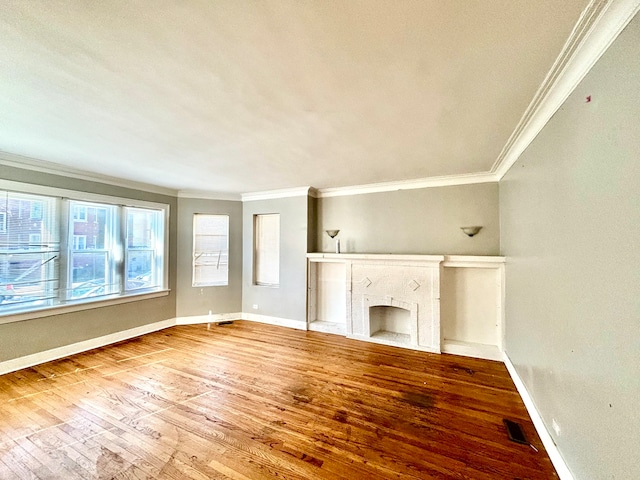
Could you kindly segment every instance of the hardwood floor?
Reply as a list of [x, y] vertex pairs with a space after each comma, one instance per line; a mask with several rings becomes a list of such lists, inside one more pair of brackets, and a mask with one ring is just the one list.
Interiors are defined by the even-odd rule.
[[[477, 480], [558, 478], [503, 364], [449, 355], [435, 355], [355, 341], [338, 336], [238, 321], [226, 326], [179, 326], [0, 377], [0, 479], [137, 479], [156, 478], [179, 479], [468, 479]], [[534, 448], [508, 441], [502, 418], [520, 421]]]

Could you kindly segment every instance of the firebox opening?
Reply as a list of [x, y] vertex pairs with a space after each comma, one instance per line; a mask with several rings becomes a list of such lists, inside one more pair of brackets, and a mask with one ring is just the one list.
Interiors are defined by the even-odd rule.
[[371, 337], [393, 339], [394, 341], [409, 342], [411, 331], [410, 312], [409, 310], [393, 306], [373, 306], [369, 308], [369, 316]]

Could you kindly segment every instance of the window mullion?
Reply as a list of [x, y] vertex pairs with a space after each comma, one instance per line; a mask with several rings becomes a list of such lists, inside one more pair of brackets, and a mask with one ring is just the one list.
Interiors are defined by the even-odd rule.
[[116, 254], [114, 259], [115, 265], [116, 276], [118, 280], [119, 290], [119, 294], [124, 294], [126, 287], [126, 272], [127, 256], [129, 253], [127, 247], [127, 208], [123, 206], [119, 206], [116, 210], [116, 216], [118, 217], [115, 223], [118, 227], [116, 234], [112, 237], [116, 240], [116, 244], [113, 249]]
[[69, 253], [72, 245], [72, 235], [71, 231], [73, 222], [70, 213], [70, 202], [67, 198], [60, 199], [59, 218], [59, 223], [58, 227], [60, 236], [60, 243], [59, 276], [60, 274], [59, 284], [58, 303], [65, 303], [70, 297], [72, 278], [72, 260], [73, 256]]

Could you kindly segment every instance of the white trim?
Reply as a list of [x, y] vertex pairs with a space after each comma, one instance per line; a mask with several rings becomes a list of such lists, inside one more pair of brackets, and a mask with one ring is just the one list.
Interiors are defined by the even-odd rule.
[[491, 169], [499, 181], [504, 176], [594, 65], [640, 9], [640, 0], [592, 0], [581, 15], [570, 36], [556, 60]]
[[175, 325], [189, 325], [215, 323], [225, 321], [244, 320], [302, 330], [307, 330], [307, 326], [306, 321], [298, 321], [296, 320], [243, 312], [235, 312], [231, 313], [225, 313], [193, 316], [177, 317]]
[[299, 187], [268, 191], [260, 192], [243, 193], [241, 196], [242, 202], [249, 201], [276, 199], [303, 196], [308, 196], [311, 188], [312, 187], [306, 186], [304, 187]]
[[498, 346], [453, 340], [444, 339], [442, 343], [442, 347], [441, 352], [443, 353], [489, 360], [502, 361], [503, 355]]
[[505, 263], [505, 257], [501, 256], [480, 256], [458, 255], [446, 255], [442, 264], [443, 267], [452, 268], [499, 268]]
[[553, 440], [543, 421], [542, 417], [538, 411], [532, 398], [527, 390], [525, 385], [506, 352], [503, 353], [503, 361], [525, 405], [540, 438], [559, 476], [561, 480], [573, 480], [574, 478], [563, 458], [557, 446]]
[[307, 324], [306, 320], [296, 320], [269, 316], [251, 313], [243, 312], [241, 319], [251, 321], [273, 325], [280, 326], [302, 330], [307, 330]]
[[65, 357], [73, 355], [104, 346], [164, 329], [175, 325], [175, 318], [169, 319], [114, 333], [64, 346], [29, 355], [5, 361], [0, 363], [0, 376], [8, 373]]
[[195, 190], [179, 190], [177, 194], [177, 198], [194, 199], [214, 200], [229, 201], [242, 201], [241, 193], [215, 192], [211, 192]]
[[324, 253], [307, 253], [306, 256], [309, 260], [316, 262], [328, 261], [333, 262], [360, 261], [373, 261], [412, 262], [443, 262], [447, 256], [442, 255], [402, 254], [375, 254], [371, 253], [359, 254], [346, 254]]
[[321, 198], [376, 193], [394, 191], [416, 189], [486, 183], [498, 182], [500, 180], [495, 173], [489, 172], [481, 172], [479, 173], [442, 176], [408, 180], [357, 185], [343, 187], [323, 188], [317, 190], [317, 198]]
[[356, 334], [346, 334], [346, 338], [355, 340], [368, 342], [406, 349], [431, 353], [440, 354], [441, 352], [439, 348], [430, 347], [408, 342], [406, 343], [393, 339], [394, 340], [379, 337]]
[[181, 317], [177, 317], [175, 324], [178, 325], [192, 325], [199, 324], [218, 323], [224, 321], [243, 320], [243, 315], [240, 311], [236, 313], [226, 313], [205, 315], [191, 316]]
[[343, 321], [342, 323], [325, 321], [315, 320], [308, 323], [308, 330], [311, 331], [334, 334], [344, 336], [346, 336], [346, 325]]
[[138, 182], [73, 168], [56, 163], [1, 151], [0, 152], [0, 165], [2, 165], [44, 173], [90, 181], [148, 192], [176, 197], [177, 191], [172, 189], [146, 183]]

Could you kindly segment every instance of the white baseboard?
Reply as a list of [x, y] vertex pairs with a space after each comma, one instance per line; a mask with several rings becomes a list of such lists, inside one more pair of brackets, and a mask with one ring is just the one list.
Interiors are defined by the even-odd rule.
[[0, 363], [0, 375], [8, 373], [58, 359], [87, 351], [92, 349], [97, 348], [164, 329], [175, 325], [175, 318], [169, 319], [95, 338], [17, 358], [5, 361]]
[[335, 334], [345, 336], [346, 334], [346, 326], [344, 323], [340, 323], [323, 321], [316, 321], [318, 320], [308, 323], [308, 331], [316, 331], [318, 332]]
[[306, 321], [301, 321], [255, 314], [238, 312], [239, 313], [228, 313], [181, 317], [173, 318], [95, 338], [5, 361], [0, 363], [0, 375], [5, 374], [83, 352], [133, 338], [177, 325], [187, 325], [219, 322], [240, 319], [303, 330], [307, 329]]
[[503, 355], [503, 361], [521, 397], [530, 416], [538, 434], [558, 474], [561, 480], [574, 480], [573, 476], [561, 455], [559, 450], [546, 427], [543, 420], [526, 388], [525, 384], [519, 376], [514, 366], [506, 352]]
[[213, 323], [217, 323], [223, 321], [244, 320], [291, 328], [306, 330], [307, 326], [306, 322], [283, 318], [243, 312], [236, 312], [232, 313], [227, 313], [219, 314], [177, 317], [175, 325], [187, 325]]
[[273, 317], [269, 316], [251, 313], [243, 312], [241, 318], [245, 320], [268, 324], [273, 325], [280, 326], [302, 330], [307, 330], [307, 322], [277, 317]]
[[430, 347], [426, 347], [418, 345], [395, 340], [391, 339], [382, 338], [374, 336], [368, 337], [370, 336], [351, 334], [346, 334], [346, 338], [373, 343], [412, 350], [420, 351], [430, 353], [440, 353], [439, 349], [435, 349]]
[[224, 321], [229, 321], [238, 320], [243, 318], [243, 313], [238, 312], [236, 313], [228, 313], [205, 315], [192, 316], [178, 317], [174, 320], [176, 325], [190, 325], [197, 324], [216, 323]]
[[452, 354], [476, 358], [499, 361], [503, 361], [503, 355], [498, 346], [451, 340], [445, 340], [442, 342], [441, 349], [442, 353]]

